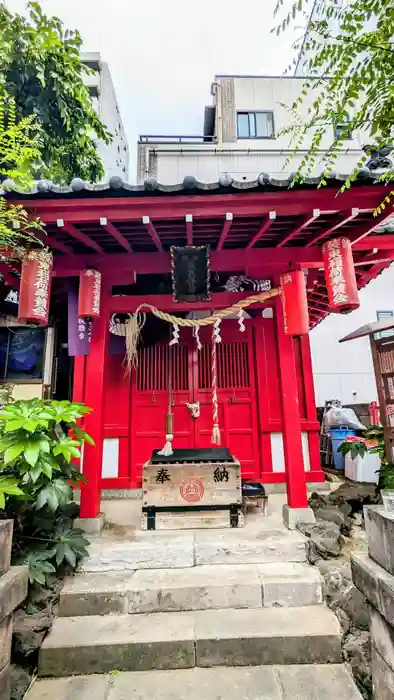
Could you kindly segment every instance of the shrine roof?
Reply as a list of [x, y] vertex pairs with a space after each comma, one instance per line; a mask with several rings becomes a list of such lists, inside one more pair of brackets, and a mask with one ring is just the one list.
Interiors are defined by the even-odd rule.
[[[112, 176], [107, 183], [88, 183], [79, 178], [74, 178], [69, 185], [59, 185], [47, 180], [38, 180], [28, 193], [18, 191], [11, 181], [5, 181], [0, 189], [0, 195], [8, 197], [36, 198], [76, 197], [80, 198], [107, 197], [136, 197], [186, 194], [190, 195], [207, 194], [218, 194], [252, 192], [265, 192], [282, 191], [290, 188], [295, 173], [281, 176], [266, 173], [261, 173], [258, 177], [251, 180], [242, 179], [238, 180], [227, 174], [221, 175], [217, 182], [200, 182], [194, 175], [187, 175], [181, 182], [172, 184], [164, 184], [152, 177], [147, 178], [143, 184], [130, 184], [126, 182], [119, 176]], [[361, 187], [367, 184], [379, 183], [380, 174], [366, 168], [362, 168], [352, 187]], [[331, 176], [327, 181], [327, 188], [339, 188], [348, 180], [349, 174], [338, 173]], [[315, 189], [323, 178], [316, 176], [305, 178], [302, 184], [295, 185], [297, 190]]]
[[224, 175], [215, 183], [203, 183], [189, 175], [180, 183], [172, 185], [161, 184], [151, 177], [142, 185], [128, 185], [120, 177], [112, 177], [107, 184], [87, 184], [76, 177], [68, 186], [59, 186], [47, 181], [39, 180], [28, 194], [11, 189], [5, 192], [7, 199], [21, 203], [46, 224], [46, 242], [54, 251], [56, 275], [65, 276], [78, 274], [77, 270], [89, 265], [104, 266], [119, 278], [128, 276], [131, 270], [140, 275], [169, 273], [169, 250], [172, 245], [209, 245], [211, 250], [211, 269], [213, 273], [246, 274], [252, 277], [277, 279], [277, 275], [295, 266], [308, 270], [308, 298], [311, 323], [315, 325], [328, 314], [328, 303], [321, 252], [322, 242], [336, 236], [345, 236], [351, 240], [359, 290], [379, 275], [394, 259], [394, 213], [389, 206], [376, 217], [376, 209], [389, 191], [372, 171], [364, 169], [351, 188], [338, 194], [348, 175], [337, 175], [328, 180], [326, 186], [319, 188], [320, 178], [307, 178], [303, 184], [291, 187], [291, 176], [282, 178], [262, 173], [256, 180], [240, 181]]

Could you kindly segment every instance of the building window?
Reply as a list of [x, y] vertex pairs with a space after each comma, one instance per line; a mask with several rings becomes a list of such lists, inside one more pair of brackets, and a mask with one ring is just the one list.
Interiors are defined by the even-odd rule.
[[345, 121], [345, 123], [334, 125], [333, 129], [334, 133], [334, 137], [337, 139], [339, 138], [343, 140], [351, 140], [353, 136], [348, 124]]
[[[393, 317], [394, 315], [394, 311], [392, 310], [384, 310], [380, 311], [377, 311], [377, 320], [379, 321], [385, 319], [389, 319]], [[390, 337], [390, 336], [394, 335], [394, 328], [389, 329], [376, 334], [375, 337], [378, 338]]]
[[237, 112], [237, 118], [238, 138], [243, 139], [251, 139], [274, 138], [274, 121], [273, 112], [265, 112], [260, 111], [256, 112]]
[[45, 348], [45, 330], [36, 328], [24, 327], [14, 327], [6, 328], [4, 327], [0, 329], [0, 381], [19, 381], [40, 380], [43, 378]]

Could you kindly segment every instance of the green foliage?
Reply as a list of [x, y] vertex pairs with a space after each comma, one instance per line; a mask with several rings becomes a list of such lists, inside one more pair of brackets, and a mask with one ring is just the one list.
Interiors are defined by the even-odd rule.
[[342, 453], [345, 456], [350, 453], [352, 459], [354, 460], [359, 456], [364, 457], [368, 450], [364, 440], [360, 438], [360, 441], [346, 441], [341, 444], [338, 448], [338, 452]]
[[[31, 185], [32, 175], [40, 159], [41, 133], [33, 114], [17, 120], [15, 100], [4, 93], [0, 85], [0, 180], [10, 179], [19, 190], [27, 189]], [[45, 233], [40, 220], [33, 217], [29, 218], [25, 209], [20, 205], [9, 204], [4, 198], [0, 198], [0, 247], [10, 249], [8, 254], [2, 256], [2, 260], [12, 257], [18, 257], [27, 245], [43, 245], [37, 234]]]
[[47, 177], [59, 182], [69, 182], [74, 177], [81, 177], [91, 182], [102, 178], [103, 170], [95, 139], [110, 141], [110, 135], [93, 108], [91, 96], [83, 80], [89, 70], [81, 61], [80, 52], [82, 41], [79, 32], [66, 30], [59, 18], [46, 16], [37, 2], [29, 2], [29, 18], [12, 13], [4, 6], [0, 6], [0, 75], [5, 91], [15, 99], [16, 110], [18, 119], [35, 117], [40, 129], [40, 164], [38, 169], [43, 177]]
[[75, 569], [79, 560], [86, 555], [88, 542], [81, 531], [72, 528], [72, 521], [78, 509], [72, 501], [72, 483], [77, 485], [85, 479], [72, 461], [80, 458], [80, 449], [84, 441], [93, 442], [89, 435], [76, 422], [90, 411], [85, 405], [66, 401], [47, 401], [34, 399], [7, 404], [0, 412], [0, 507], [3, 511], [2, 516], [14, 518], [13, 559], [15, 563], [28, 563], [30, 581], [44, 585], [48, 575], [60, 570]]
[[[316, 79], [305, 78], [301, 94], [294, 104], [288, 106], [294, 122], [285, 133], [292, 133], [294, 154], [302, 147], [307, 137], [312, 133], [311, 142], [294, 178], [293, 185], [303, 181], [319, 163], [322, 171], [320, 186], [324, 186], [332, 174], [341, 149], [345, 148], [346, 130], [333, 139], [328, 150], [322, 157], [319, 153], [327, 130], [346, 124], [349, 132], [360, 130], [370, 134], [370, 143], [379, 150], [393, 142], [392, 126], [394, 122], [394, 5], [392, 0], [349, 0], [345, 3], [340, 0], [320, 0], [318, 14], [310, 12], [315, 5], [311, 0], [296, 0], [286, 9], [285, 0], [278, 0], [276, 12], [284, 11], [284, 16], [274, 31], [279, 34], [293, 24], [311, 13], [307, 25], [307, 34], [304, 42], [295, 42], [296, 51], [301, 48], [301, 61], [305, 63], [307, 76], [317, 76]], [[369, 152], [362, 156], [341, 190], [349, 189], [369, 157]], [[311, 93], [314, 97], [306, 118], [300, 115], [300, 106]], [[394, 179], [394, 172], [391, 168], [380, 179], [388, 183]], [[382, 211], [390, 202], [393, 192], [390, 192], [375, 213]]]

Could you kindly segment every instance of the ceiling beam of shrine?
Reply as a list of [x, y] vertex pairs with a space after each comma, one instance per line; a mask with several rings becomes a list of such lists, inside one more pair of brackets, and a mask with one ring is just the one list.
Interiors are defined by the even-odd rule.
[[289, 242], [294, 239], [306, 228], [319, 218], [321, 213], [319, 209], [314, 209], [313, 214], [305, 217], [302, 223], [293, 230], [282, 239], [277, 245], [278, 248], [285, 246]]
[[122, 233], [105, 217], [100, 217], [100, 223], [105, 230], [127, 251], [131, 254], [133, 252], [132, 247]]
[[248, 244], [247, 248], [252, 248], [256, 243], [256, 242], [260, 240], [269, 229], [274, 221], [276, 220], [276, 211], [270, 211], [267, 218], [266, 218], [253, 238]]
[[349, 213], [338, 222], [336, 224], [321, 232], [307, 243], [306, 246], [307, 248], [317, 244], [319, 241], [333, 233], [334, 233], [348, 223], [354, 220], [359, 214], [360, 210], [357, 208], [352, 208], [351, 212]]
[[95, 241], [89, 237], [89, 236], [78, 229], [71, 223], [65, 221], [62, 226], [58, 224], [59, 228], [61, 228], [69, 234], [69, 235], [85, 245], [99, 253], [104, 253], [103, 248]]
[[50, 248], [54, 248], [54, 249], [59, 251], [68, 256], [72, 255], [74, 254], [72, 249], [64, 243], [51, 236], [47, 236], [41, 239], [45, 245], [46, 245]]
[[192, 247], [193, 243], [193, 215], [191, 214], [186, 214], [185, 217], [186, 227], [187, 245]]
[[385, 221], [393, 216], [393, 213], [389, 214], [385, 211], [382, 212], [371, 221], [369, 221], [362, 225], [350, 236], [353, 248], [362, 242], [365, 238], [369, 237], [372, 232], [374, 232], [377, 226], [383, 224]]
[[225, 220], [224, 220], [219, 240], [216, 251], [218, 252], [222, 251], [225, 242], [233, 222], [233, 213], [227, 212], [225, 215]]
[[151, 237], [158, 250], [158, 251], [163, 252], [163, 247], [155, 227], [152, 222], [151, 223], [150, 217], [146, 215], [142, 217], [142, 223], [146, 226], [147, 230]]

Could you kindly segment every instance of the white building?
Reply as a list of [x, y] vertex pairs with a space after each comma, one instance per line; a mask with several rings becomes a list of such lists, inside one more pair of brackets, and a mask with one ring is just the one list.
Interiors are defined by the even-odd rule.
[[[182, 181], [185, 176], [192, 174], [201, 181], [217, 181], [220, 175], [227, 174], [240, 181], [256, 179], [263, 172], [283, 178], [286, 171], [295, 171], [307, 149], [307, 144], [299, 151], [299, 155], [284, 169], [288, 157], [292, 152], [289, 134], [278, 136], [279, 131], [291, 125], [293, 117], [288, 108], [299, 98], [302, 85], [302, 78], [290, 77], [232, 76], [217, 76], [211, 87], [213, 105], [205, 108], [203, 136], [167, 136], [141, 135], [138, 145], [137, 183], [141, 183], [148, 177], [156, 177], [163, 185]], [[361, 155], [361, 148], [367, 141], [367, 135], [360, 132], [352, 134], [352, 138], [344, 142], [338, 162], [338, 172], [349, 173]], [[333, 139], [333, 130], [328, 127], [323, 147], [328, 148]], [[302, 107], [306, 117], [311, 98], [306, 98]], [[321, 171], [317, 166], [316, 173]]]
[[[268, 173], [282, 179], [294, 172], [307, 149], [305, 145], [296, 158], [286, 163], [292, 151], [289, 135], [277, 135], [280, 130], [291, 124], [292, 116], [287, 107], [300, 97], [303, 81], [301, 77], [217, 76], [211, 88], [213, 105], [205, 108], [203, 136], [140, 136], [138, 145], [137, 182], [141, 183], [147, 178], [156, 178], [160, 183], [171, 185], [181, 182], [186, 176], [194, 175], [200, 182], [217, 182], [221, 176], [229, 176], [239, 182], [257, 179], [261, 173]], [[377, 398], [371, 359], [367, 340], [363, 339], [340, 345], [337, 340], [363, 324], [394, 313], [394, 268], [392, 265], [360, 293], [361, 305], [358, 310], [344, 317], [331, 315], [311, 332], [311, 341], [317, 404], [322, 407], [327, 399], [339, 399], [346, 403], [369, 403]], [[369, 143], [368, 133], [353, 132], [344, 143], [336, 165], [337, 172], [349, 174], [362, 154], [362, 148]], [[333, 129], [328, 125], [324, 146], [328, 148], [334, 137]], [[301, 105], [306, 115], [309, 104], [307, 100]], [[321, 167], [317, 164], [315, 174], [321, 173]]]
[[128, 180], [129, 164], [129, 150], [126, 135], [122, 121], [114, 87], [108, 64], [102, 61], [99, 53], [82, 53], [82, 60], [93, 72], [85, 77], [85, 82], [90, 92], [96, 112], [113, 136], [113, 140], [109, 145], [99, 140], [98, 149], [102, 160], [105, 173], [103, 180], [108, 181], [111, 176], [120, 176], [123, 180]]

